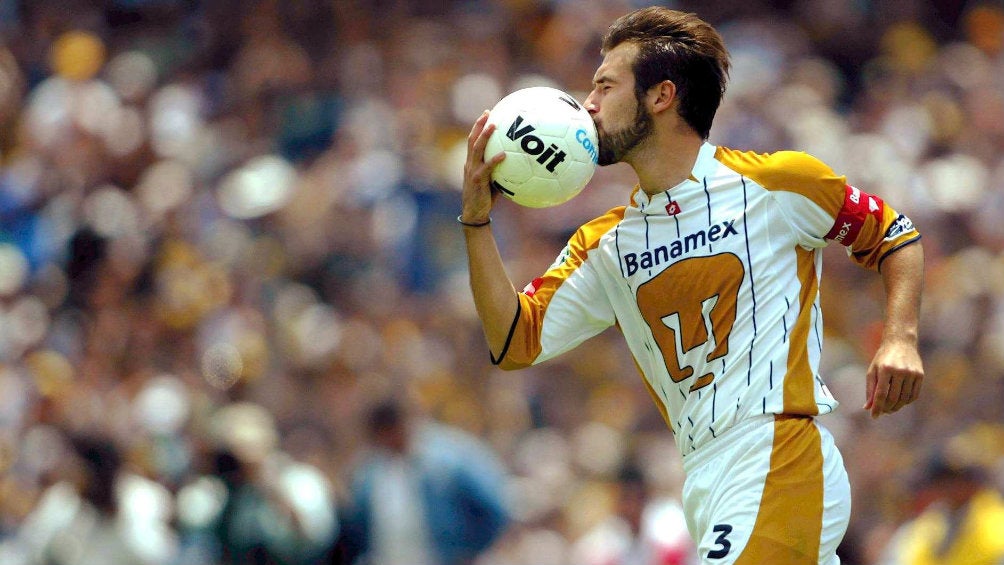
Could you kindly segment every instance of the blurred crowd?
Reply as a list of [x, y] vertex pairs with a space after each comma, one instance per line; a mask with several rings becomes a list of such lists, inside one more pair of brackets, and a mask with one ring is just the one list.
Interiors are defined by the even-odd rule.
[[[604, 333], [573, 354], [525, 371], [506, 374], [492, 367], [467, 288], [466, 259], [456, 218], [466, 136], [475, 118], [507, 92], [528, 85], [553, 85], [584, 98], [599, 60], [599, 39], [613, 18], [644, 4], [633, 0], [295, 0], [74, 0], [47, 2], [0, 0], [0, 565], [169, 565], [371, 563], [375, 565], [681, 565], [695, 562], [679, 513], [681, 461], [618, 334]], [[1001, 2], [670, 1], [718, 26], [733, 57], [731, 82], [710, 141], [762, 152], [793, 147], [819, 156], [856, 186], [885, 198], [919, 225], [928, 259], [921, 337], [927, 373], [921, 400], [893, 416], [872, 421], [863, 410], [865, 372], [882, 326], [881, 279], [847, 262], [842, 249], [829, 249], [822, 290], [827, 332], [821, 374], [843, 406], [824, 420], [844, 453], [855, 497], [850, 529], [840, 553], [846, 564], [998, 563], [1004, 550], [980, 540], [1004, 537], [1000, 492], [1004, 482], [1004, 16]], [[569, 204], [542, 212], [500, 202], [494, 228], [514, 281], [529, 280], [545, 270], [577, 224], [627, 200], [631, 170], [619, 165], [599, 170], [587, 190]], [[978, 528], [959, 526], [979, 499]]]

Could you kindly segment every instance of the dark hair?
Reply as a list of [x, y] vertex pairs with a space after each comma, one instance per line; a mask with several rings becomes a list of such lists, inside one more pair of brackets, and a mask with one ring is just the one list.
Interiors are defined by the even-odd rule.
[[393, 398], [388, 400], [382, 400], [370, 409], [367, 419], [367, 427], [370, 432], [375, 434], [399, 427], [404, 425], [406, 419], [405, 410], [401, 403]]
[[913, 481], [915, 488], [952, 482], [981, 483], [987, 482], [988, 478], [985, 470], [973, 462], [959, 460], [958, 456], [954, 457], [942, 450], [937, 450], [929, 455], [922, 465]]
[[693, 14], [657, 7], [650, 7], [634, 11], [619, 18], [611, 25], [603, 39], [601, 51], [606, 52], [625, 42], [632, 42], [640, 48], [633, 66], [636, 95], [640, 101], [649, 88], [664, 80], [670, 80], [676, 86], [679, 103], [678, 112], [682, 119], [704, 138], [708, 138], [713, 120], [725, 91], [730, 64], [729, 55], [721, 37], [713, 27]]
[[618, 469], [617, 474], [617, 482], [623, 485], [628, 485], [644, 489], [647, 483], [645, 475], [641, 467], [633, 462], [627, 462]]
[[86, 471], [86, 482], [82, 489], [81, 496], [101, 512], [105, 514], [114, 514], [118, 506], [115, 491], [115, 482], [117, 474], [122, 464], [122, 458], [119, 450], [112, 441], [98, 436], [81, 435], [70, 438], [70, 442], [77, 454]]

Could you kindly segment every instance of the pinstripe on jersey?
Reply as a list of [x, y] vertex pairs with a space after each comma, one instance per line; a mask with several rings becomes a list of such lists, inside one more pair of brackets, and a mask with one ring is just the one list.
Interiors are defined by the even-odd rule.
[[757, 154], [704, 144], [689, 179], [653, 197], [635, 188], [628, 206], [616, 208], [579, 228], [550, 269], [520, 292], [520, 310], [500, 365], [508, 369], [539, 363], [570, 350], [613, 324], [619, 326], [651, 393], [672, 429], [685, 456], [747, 416], [766, 414], [815, 415], [831, 411], [838, 405], [817, 374], [823, 336], [819, 303], [820, 249], [832, 241], [847, 247], [850, 258], [866, 268], [879, 269], [886, 254], [921, 237], [910, 221], [878, 198], [850, 186], [819, 160], [800, 152]]

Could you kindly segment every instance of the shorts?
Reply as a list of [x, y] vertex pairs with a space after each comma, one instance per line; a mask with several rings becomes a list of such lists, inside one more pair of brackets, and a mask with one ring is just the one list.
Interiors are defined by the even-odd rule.
[[847, 529], [851, 507], [850, 486], [842, 458], [834, 443], [832, 435], [812, 417], [767, 416], [739, 423], [702, 449], [684, 458], [685, 477], [683, 500], [688, 528], [697, 545], [701, 564], [730, 565], [836, 565], [840, 562], [835, 552]]

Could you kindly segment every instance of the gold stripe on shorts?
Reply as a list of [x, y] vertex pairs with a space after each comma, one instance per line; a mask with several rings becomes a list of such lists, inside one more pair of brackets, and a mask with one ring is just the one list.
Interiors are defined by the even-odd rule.
[[823, 510], [823, 466], [820, 434], [812, 418], [778, 415], [774, 422], [774, 438], [769, 470], [750, 540], [736, 561], [735, 565], [814, 565], [818, 564]]

